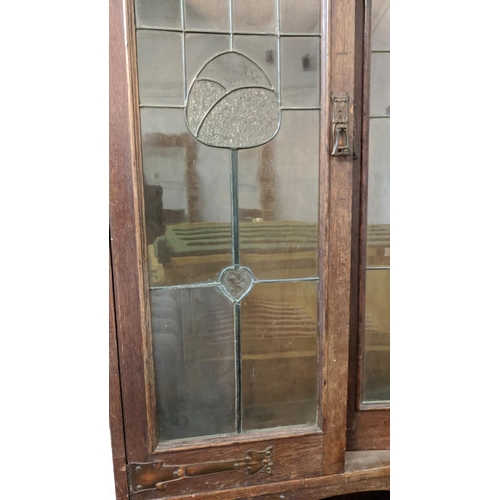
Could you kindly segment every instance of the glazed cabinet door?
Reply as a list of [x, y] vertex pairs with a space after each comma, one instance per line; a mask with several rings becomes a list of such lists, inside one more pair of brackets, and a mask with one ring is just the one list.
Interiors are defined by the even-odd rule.
[[270, 492], [281, 482], [342, 472], [344, 464], [347, 393], [350, 282], [352, 187], [357, 145], [355, 132], [355, 64], [359, 1], [295, 0], [111, 0], [111, 12], [111, 242], [114, 295], [129, 494], [133, 498], [167, 498], [202, 492], [228, 490], [232, 499]]

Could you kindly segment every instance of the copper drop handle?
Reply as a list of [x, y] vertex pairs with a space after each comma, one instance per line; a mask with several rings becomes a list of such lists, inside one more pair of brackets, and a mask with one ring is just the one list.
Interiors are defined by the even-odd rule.
[[353, 156], [353, 154], [349, 139], [349, 94], [345, 94], [341, 95], [332, 95], [332, 140], [333, 144], [332, 149], [331, 156]]

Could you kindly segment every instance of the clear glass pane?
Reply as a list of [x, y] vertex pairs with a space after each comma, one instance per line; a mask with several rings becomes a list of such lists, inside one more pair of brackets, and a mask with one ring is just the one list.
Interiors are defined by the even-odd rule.
[[188, 90], [196, 76], [209, 61], [216, 56], [224, 52], [229, 51], [230, 47], [230, 37], [226, 35], [196, 34], [187, 33], [186, 36], [186, 62], [187, 84]]
[[370, 119], [369, 165], [368, 176], [368, 205], [367, 216], [368, 220], [367, 243], [367, 266], [390, 266], [390, 236], [389, 232], [390, 224], [390, 119]]
[[365, 344], [362, 399], [364, 403], [389, 401], [390, 397], [390, 282], [390, 270], [377, 269], [379, 270], [368, 270], [366, 277], [366, 301], [365, 324]]
[[278, 46], [277, 37], [272, 36], [240, 35], [234, 35], [234, 47], [236, 51], [240, 52], [248, 57], [260, 67], [272, 84], [274, 89], [278, 89]]
[[313, 282], [274, 283], [256, 284], [250, 293], [242, 302], [241, 309], [243, 429], [245, 431], [291, 425], [316, 424], [317, 406], [317, 338], [318, 330], [317, 307], [317, 284]]
[[277, 0], [233, 0], [233, 29], [237, 32], [260, 32], [275, 33], [277, 28]]
[[281, 39], [281, 82], [282, 102], [283, 106], [294, 107], [312, 107], [319, 106], [320, 76], [320, 38], [316, 37], [286, 37]]
[[157, 417], [157, 431], [159, 441], [181, 438], [235, 432], [235, 373], [233, 320], [233, 309], [229, 301], [215, 288], [193, 288], [180, 290], [155, 290], [151, 292], [151, 305]]
[[361, 403], [365, 404], [376, 403], [389, 404], [390, 343], [389, 338], [390, 268], [390, 64], [389, 41], [389, 0], [374, 0], [372, 6], [372, 37], [370, 103], [369, 146], [368, 172], [367, 228], [365, 310], [365, 329]]
[[140, 103], [150, 105], [180, 105], [184, 104], [182, 53], [182, 35], [178, 33], [172, 33], [163, 31], [137, 30], [137, 37], [138, 74]]
[[371, 94], [370, 99], [370, 116], [390, 116], [390, 53], [372, 53], [371, 70], [371, 86], [370, 90]]
[[281, 33], [320, 33], [320, 0], [307, 1], [303, 0], [279, 0], [280, 4]]
[[280, 131], [271, 142], [261, 147], [239, 152], [239, 170], [241, 257], [242, 264], [252, 269], [256, 279], [267, 279], [313, 277], [318, 276], [317, 261], [318, 239], [319, 142], [320, 111], [283, 111]]
[[229, 177], [230, 171], [229, 151], [207, 147], [195, 140], [187, 130], [183, 109], [142, 108], [141, 121], [145, 199], [146, 228], [149, 260], [150, 282], [152, 286], [176, 285], [217, 280], [220, 271], [231, 263], [231, 241]]
[[390, 44], [390, 0], [372, 0], [372, 33], [371, 46], [372, 50], [389, 50]]
[[135, 0], [136, 24], [139, 27], [155, 27], [179, 29], [182, 27], [181, 12], [181, 0]]
[[186, 29], [192, 30], [227, 31], [229, 31], [229, 0], [185, 0]]

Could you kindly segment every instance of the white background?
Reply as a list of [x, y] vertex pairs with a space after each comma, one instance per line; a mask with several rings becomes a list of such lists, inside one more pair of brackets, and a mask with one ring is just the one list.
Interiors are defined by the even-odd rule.
[[[108, 421], [108, 4], [100, 0], [83, 2], [28, 1], [3, 4], [0, 37], [2, 74], [0, 194], [2, 284], [0, 372], [1, 396], [0, 452], [2, 476], [1, 497], [10, 500], [34, 495], [38, 498], [113, 499], [113, 486]], [[497, 409], [500, 347], [499, 306], [499, 132], [498, 7], [496, 2], [391, 2], [391, 163], [399, 167], [391, 176], [392, 334], [391, 424], [392, 494], [394, 499], [493, 497], [497, 492], [499, 433]]]

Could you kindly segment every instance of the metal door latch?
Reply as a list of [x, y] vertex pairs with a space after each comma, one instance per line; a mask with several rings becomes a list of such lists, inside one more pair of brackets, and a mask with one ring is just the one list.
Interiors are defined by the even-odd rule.
[[145, 491], [156, 490], [166, 490], [170, 482], [191, 478], [199, 476], [237, 470], [243, 471], [248, 475], [263, 473], [271, 474], [273, 464], [272, 460], [273, 452], [272, 454], [273, 447], [271, 446], [262, 451], [247, 450], [246, 456], [242, 458], [218, 462], [205, 463], [186, 465], [173, 465], [167, 464], [163, 461], [158, 461], [146, 463], [130, 463], [128, 467], [129, 477], [132, 494], [141, 493]]
[[345, 94], [343, 95], [332, 95], [332, 134], [333, 146], [331, 156], [352, 156], [352, 149], [350, 145], [349, 139], [348, 120], [349, 114], [348, 110], [349, 94]]

